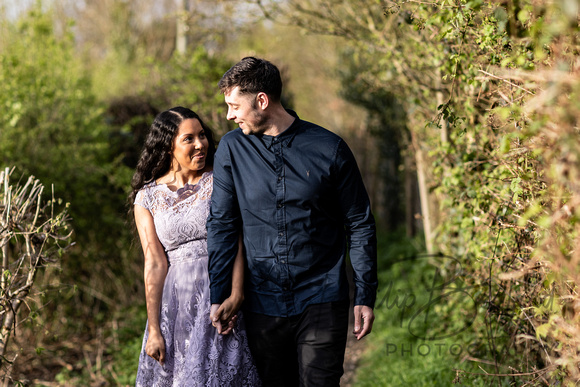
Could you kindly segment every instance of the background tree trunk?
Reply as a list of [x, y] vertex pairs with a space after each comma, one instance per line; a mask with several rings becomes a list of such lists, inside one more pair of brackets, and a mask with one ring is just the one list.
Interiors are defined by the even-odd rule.
[[432, 218], [432, 212], [430, 202], [430, 195], [427, 183], [427, 176], [425, 158], [419, 142], [416, 137], [415, 132], [411, 131], [412, 144], [414, 149], [417, 172], [420, 199], [421, 205], [422, 219], [425, 238], [425, 245], [428, 254], [432, 254], [434, 250], [433, 243], [433, 230], [434, 226]]
[[189, 28], [187, 21], [189, 18], [189, 0], [181, 0], [179, 3], [179, 10], [177, 14], [176, 33], [176, 50], [179, 54], [184, 55], [187, 49], [187, 32]]

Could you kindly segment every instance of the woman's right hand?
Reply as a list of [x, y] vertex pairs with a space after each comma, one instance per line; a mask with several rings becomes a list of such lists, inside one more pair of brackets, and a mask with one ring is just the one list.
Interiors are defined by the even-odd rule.
[[151, 357], [155, 360], [159, 362], [163, 367], [165, 359], [165, 346], [163, 337], [159, 331], [154, 332], [150, 332], [148, 338], [145, 348], [147, 355]]

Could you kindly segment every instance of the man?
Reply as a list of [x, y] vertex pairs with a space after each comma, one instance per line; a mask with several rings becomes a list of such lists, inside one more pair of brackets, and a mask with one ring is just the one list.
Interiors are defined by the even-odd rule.
[[354, 333], [359, 340], [371, 331], [374, 318], [373, 310], [377, 286], [376, 261], [376, 231], [368, 197], [353, 155], [342, 139], [324, 128], [302, 120], [292, 111], [284, 109], [280, 101], [282, 86], [279, 70], [268, 61], [247, 56], [225, 73], [219, 84], [228, 106], [227, 118], [236, 122], [239, 128], [223, 136], [215, 156], [214, 169], [214, 188], [208, 224], [209, 270], [213, 323], [219, 329], [230, 321], [222, 321], [219, 306], [230, 293], [232, 269], [238, 246], [238, 234], [243, 234], [247, 265], [245, 284], [244, 318], [251, 351], [265, 386], [295, 386], [299, 385], [338, 386], [342, 372], [348, 325], [349, 293], [346, 271], [347, 245], [354, 272]]

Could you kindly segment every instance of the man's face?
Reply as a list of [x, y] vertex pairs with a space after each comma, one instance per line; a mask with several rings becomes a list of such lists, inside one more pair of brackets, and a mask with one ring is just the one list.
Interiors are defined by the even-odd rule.
[[238, 86], [225, 93], [225, 101], [228, 106], [227, 119], [232, 120], [242, 129], [243, 133], [247, 135], [252, 134], [262, 134], [266, 129], [265, 125], [266, 119], [265, 113], [263, 111], [256, 103], [256, 95], [248, 94], [240, 94]]

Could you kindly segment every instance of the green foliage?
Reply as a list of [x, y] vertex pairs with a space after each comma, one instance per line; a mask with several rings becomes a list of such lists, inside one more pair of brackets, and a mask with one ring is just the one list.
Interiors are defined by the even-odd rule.
[[[122, 77], [117, 84], [118, 90], [116, 95], [109, 90], [100, 92], [106, 98], [111, 100], [111, 105], [124, 103], [122, 98], [137, 98], [141, 103], [153, 105], [159, 112], [175, 106], [185, 106], [197, 112], [220, 136], [230, 129], [225, 118], [225, 104], [217, 86], [218, 82], [223, 74], [232, 64], [218, 55], [210, 55], [208, 51], [203, 45], [199, 45], [186, 55], [175, 55], [165, 61], [149, 57], [138, 57], [128, 62], [116, 62], [115, 67], [118, 72], [126, 72], [132, 76]], [[150, 123], [154, 117], [143, 117], [148, 119]], [[99, 82], [99, 77], [95, 75], [95, 82]]]
[[[578, 59], [578, 23], [569, 23], [558, 4], [542, 5], [532, 2], [507, 2], [504, 7], [491, 4], [462, 1], [455, 4], [440, 2], [443, 13], [425, 6], [410, 5], [421, 24], [431, 26], [431, 33], [438, 32], [435, 42], [448, 51], [438, 68], [449, 91], [446, 102], [436, 108], [449, 131], [449, 142], [441, 143], [427, 130], [422, 140], [430, 147], [442, 216], [437, 239], [440, 251], [458, 258], [464, 263], [466, 283], [475, 302], [486, 310], [482, 318], [475, 320], [471, 328], [474, 335], [493, 344], [484, 358], [494, 366], [481, 365], [490, 375], [506, 373], [499, 367], [508, 366], [531, 373], [518, 376], [518, 380], [533, 383], [543, 380], [578, 382], [578, 373], [572, 365], [580, 362], [574, 351], [577, 341], [566, 327], [577, 320], [578, 310], [567, 316], [563, 309], [564, 299], [577, 297], [576, 290], [566, 285], [565, 279], [577, 278], [577, 268], [567, 272], [557, 268], [567, 264], [573, 251], [577, 233], [573, 224], [575, 186], [571, 184], [577, 171], [569, 161], [578, 159], [576, 147], [563, 144], [577, 144], [577, 114], [575, 86], [578, 79], [550, 86], [552, 93], [570, 93], [562, 98], [542, 91], [552, 80], [579, 69], [561, 65]], [[568, 174], [552, 169], [564, 152], [567, 156], [561, 164]], [[570, 206], [566, 220], [558, 215], [565, 203]], [[448, 317], [451, 321], [461, 316], [456, 310]], [[563, 366], [559, 368], [554, 363], [557, 357]], [[560, 108], [548, 113], [557, 104]]]
[[226, 107], [217, 85], [222, 76], [233, 64], [220, 56], [211, 56], [203, 46], [199, 46], [185, 56], [177, 56], [173, 58], [159, 69], [161, 82], [156, 86], [160, 90], [164, 90], [166, 100], [175, 106], [179, 105], [189, 107], [200, 115], [211, 127], [215, 129], [220, 137], [231, 128], [227, 123], [226, 116]]
[[[3, 108], [0, 114], [0, 165], [16, 165], [19, 170], [37, 176], [41, 181], [53, 184], [58, 195], [71, 203], [71, 209], [78, 247], [67, 261], [65, 273], [70, 273], [76, 279], [95, 275], [93, 262], [111, 262], [110, 269], [122, 261], [118, 259], [123, 241], [122, 234], [109, 234], [99, 232], [106, 229], [123, 230], [125, 186], [131, 171], [124, 168], [110, 151], [108, 143], [108, 129], [103, 119], [103, 106], [97, 102], [91, 92], [91, 84], [74, 54], [74, 39], [69, 30], [64, 31], [62, 36], [57, 36], [53, 30], [51, 15], [33, 9], [21, 19], [6, 38], [8, 43], [0, 53], [0, 79], [1, 85], [0, 104]], [[73, 279], [64, 277], [65, 283]]]
[[370, 83], [367, 77], [360, 77], [361, 71], [368, 71], [368, 63], [374, 59], [350, 48], [344, 48], [341, 57], [342, 66], [338, 71], [343, 86], [341, 92], [346, 100], [365, 109], [367, 113], [365, 125], [368, 131], [377, 141], [375, 145], [379, 152], [379, 178], [384, 185], [382, 196], [382, 208], [378, 208], [378, 203], [374, 203], [374, 211], [379, 216], [379, 220], [384, 227], [394, 230], [403, 223], [403, 198], [406, 193], [401, 183], [404, 179], [401, 170], [402, 161], [401, 150], [404, 144], [408, 142], [409, 135], [406, 125], [407, 117], [399, 101], [388, 89], [376, 87]]

